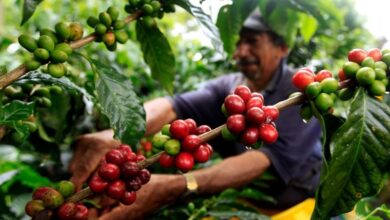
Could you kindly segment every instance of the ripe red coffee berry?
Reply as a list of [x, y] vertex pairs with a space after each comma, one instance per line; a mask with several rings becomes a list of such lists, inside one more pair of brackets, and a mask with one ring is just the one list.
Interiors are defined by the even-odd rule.
[[137, 155], [136, 158], [136, 162], [140, 162], [146, 159], [144, 155]]
[[211, 145], [207, 143], [203, 143], [202, 145], [206, 147], [208, 150], [209, 148], [210, 156], [211, 156], [213, 152], [213, 149]]
[[209, 159], [211, 154], [209, 148], [204, 145], [200, 145], [199, 148], [194, 151], [193, 156], [195, 161], [201, 163], [207, 162]]
[[134, 203], [136, 199], [136, 192], [132, 191], [126, 191], [123, 198], [120, 199], [120, 202], [125, 205], [130, 205]]
[[98, 172], [99, 176], [106, 180], [110, 182], [113, 181], [117, 180], [120, 176], [120, 169], [117, 165], [109, 163], [105, 163], [107, 164], [101, 164]]
[[88, 219], [88, 215], [89, 211], [88, 211], [87, 207], [84, 207], [86, 206], [80, 204], [76, 204], [76, 214], [74, 215], [72, 220], [86, 220]]
[[143, 185], [149, 182], [149, 181], [151, 177], [151, 176], [150, 172], [146, 169], [142, 169], [139, 173], [139, 175], [138, 176], [141, 181]]
[[327, 78], [329, 78], [333, 77], [333, 74], [328, 70], [322, 70], [318, 72], [315, 76], [315, 81], [317, 82], [321, 82], [323, 80]]
[[189, 129], [189, 134], [196, 134], [197, 129], [197, 125], [195, 121], [193, 119], [189, 118], [184, 120], [186, 123]]
[[54, 189], [50, 187], [41, 187], [37, 188], [33, 193], [32, 198], [34, 200], [42, 200], [44, 193], [46, 193], [46, 192]]
[[90, 189], [95, 193], [100, 193], [104, 192], [108, 185], [108, 182], [104, 180], [98, 175], [94, 175], [91, 180], [90, 179], [88, 186], [89, 184]]
[[313, 82], [314, 82], [314, 74], [305, 70], [301, 70], [303, 69], [299, 70], [293, 75], [292, 80], [293, 85], [301, 91], [304, 91], [307, 85]]
[[264, 102], [264, 98], [262, 94], [258, 92], [254, 92], [250, 95], [253, 97], [257, 97], [261, 98], [263, 104]]
[[135, 162], [126, 162], [122, 165], [121, 169], [122, 175], [125, 179], [130, 178], [139, 174], [140, 169], [137, 163]]
[[245, 144], [246, 145], [251, 145], [256, 143], [258, 139], [259, 135], [259, 133], [258, 128], [254, 127], [250, 127], [246, 129], [245, 130], [241, 136], [241, 142]]
[[197, 127], [196, 132], [197, 136], [198, 135], [205, 133], [212, 130], [211, 129], [208, 125], [199, 125], [201, 126]]
[[348, 60], [359, 64], [367, 57], [367, 52], [362, 49], [354, 49], [350, 51], [349, 50], [348, 56]]
[[246, 109], [244, 100], [239, 96], [234, 94], [231, 94], [226, 97], [224, 101], [224, 105], [228, 114], [231, 115], [236, 114], [240, 114], [244, 113]]
[[244, 101], [245, 102], [249, 100], [252, 96], [250, 89], [246, 86], [244, 85], [240, 85], [235, 88], [234, 93], [235, 94], [241, 97]]
[[196, 135], [188, 135], [182, 140], [181, 145], [182, 149], [190, 152], [195, 150], [199, 147], [202, 142], [202, 140]]
[[261, 108], [263, 107], [263, 103], [264, 103], [262, 98], [260, 97], [253, 97], [249, 99], [246, 104], [246, 110], [248, 110], [255, 107]]
[[62, 204], [57, 211], [57, 215], [60, 220], [69, 220], [73, 219], [73, 217], [76, 213], [77, 209], [75, 204], [71, 202], [67, 202], [67, 203]]
[[126, 189], [125, 182], [121, 180], [117, 180], [108, 184], [106, 191], [107, 196], [108, 196], [111, 198], [119, 200], [120, 199], [124, 196]]
[[132, 152], [132, 150], [129, 145], [121, 144], [118, 149], [120, 150], [123, 156], [125, 161], [135, 161], [136, 159], [136, 154]]
[[187, 124], [184, 120], [179, 119], [172, 122], [170, 128], [170, 132], [173, 138], [177, 139], [181, 139], [189, 135], [189, 128]]
[[269, 124], [262, 124], [259, 129], [259, 138], [264, 142], [268, 144], [274, 143], [277, 139], [278, 137], [278, 133], [276, 129], [273, 125]]
[[263, 123], [265, 120], [265, 115], [264, 111], [260, 108], [256, 107], [252, 107], [247, 111], [245, 116], [246, 120], [249, 124], [255, 125], [259, 125]]
[[266, 121], [267, 122], [275, 121], [279, 116], [279, 110], [274, 106], [264, 106], [262, 110], [263, 110], [265, 115]]
[[234, 134], [238, 134], [244, 131], [246, 126], [246, 121], [244, 115], [240, 114], [236, 114], [228, 117], [227, 120], [226, 125], [229, 131]]
[[194, 164], [194, 160], [193, 155], [187, 152], [181, 152], [176, 156], [175, 160], [175, 164], [177, 168], [183, 172], [187, 172], [191, 170], [193, 168]]
[[343, 69], [340, 69], [338, 73], [339, 81], [343, 81], [347, 79], [347, 78]]
[[137, 191], [141, 188], [142, 184], [142, 181], [141, 180], [138, 176], [133, 178], [129, 180], [128, 180], [125, 182], [126, 186], [126, 190], [129, 191]]
[[105, 158], [107, 162], [107, 163], [111, 163], [120, 166], [124, 161], [125, 163], [125, 157], [123, 155], [121, 150], [117, 149], [113, 149], [106, 153]]
[[160, 165], [165, 168], [168, 168], [173, 166], [174, 164], [174, 156], [172, 156], [166, 153], [164, 153], [160, 156], [159, 161]]
[[373, 58], [374, 61], [376, 62], [381, 60], [382, 59], [382, 55], [381, 51], [377, 48], [373, 48], [367, 51], [367, 56]]

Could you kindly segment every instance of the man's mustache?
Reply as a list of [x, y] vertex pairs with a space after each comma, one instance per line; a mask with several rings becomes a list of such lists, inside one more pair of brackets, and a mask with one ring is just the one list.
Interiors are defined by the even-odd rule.
[[240, 59], [236, 60], [236, 65], [240, 66], [254, 64], [259, 64], [259, 61], [256, 59]]

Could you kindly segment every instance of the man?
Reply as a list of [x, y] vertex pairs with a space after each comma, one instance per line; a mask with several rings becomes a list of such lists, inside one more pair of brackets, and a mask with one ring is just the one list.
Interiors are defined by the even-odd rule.
[[[257, 150], [248, 150], [242, 145], [217, 139], [211, 143], [215, 150], [227, 159], [211, 167], [191, 172], [186, 175], [152, 175], [151, 181], [138, 191], [136, 202], [130, 206], [118, 206], [109, 213], [102, 216], [102, 219], [132, 219], [143, 218], [163, 205], [175, 201], [190, 190], [202, 194], [218, 193], [228, 188], [240, 187], [251, 182], [261, 176], [266, 170], [276, 176], [276, 181], [271, 183], [272, 188], [267, 192], [277, 200], [276, 208], [286, 208], [298, 203], [313, 195], [319, 180], [319, 172], [321, 163], [320, 128], [318, 122], [313, 120], [305, 125], [299, 115], [299, 106], [294, 106], [282, 111], [275, 125], [279, 133], [279, 137], [276, 143], [264, 146]], [[241, 84], [246, 84], [251, 90], [260, 92], [264, 95], [265, 105], [271, 105], [286, 99], [294, 90], [291, 80], [292, 74], [285, 63], [288, 49], [283, 40], [266, 25], [258, 13], [253, 13], [244, 23], [234, 56], [241, 73], [229, 74], [210, 81], [200, 90], [177, 95], [171, 98], [161, 98], [148, 102], [144, 105], [147, 115], [147, 134], [152, 134], [160, 130], [163, 125], [177, 118], [192, 118], [199, 124], [206, 124], [214, 128], [226, 122], [226, 118], [219, 109], [225, 97], [233, 91], [235, 87]], [[80, 139], [79, 144], [81, 148], [76, 151], [76, 156], [71, 165], [71, 170], [75, 172], [71, 180], [77, 183], [84, 181], [96, 166], [98, 159], [88, 161], [87, 168], [77, 167], [82, 165], [82, 160], [80, 156], [89, 151], [88, 144], [92, 143], [97, 146], [93, 151], [107, 151], [107, 145], [115, 146], [110, 138], [103, 138], [102, 133], [112, 138], [112, 131], [105, 131], [97, 135], [89, 135]]]

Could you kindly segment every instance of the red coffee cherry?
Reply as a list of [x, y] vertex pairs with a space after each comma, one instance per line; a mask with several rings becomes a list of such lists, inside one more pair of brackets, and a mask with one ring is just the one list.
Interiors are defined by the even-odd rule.
[[179, 119], [172, 122], [170, 128], [170, 132], [173, 138], [177, 139], [181, 139], [185, 137], [189, 134], [189, 128], [187, 124], [184, 120]]
[[245, 144], [246, 145], [251, 145], [256, 143], [258, 139], [259, 135], [259, 133], [258, 128], [252, 127], [250, 127], [246, 129], [241, 136], [241, 142]]
[[129, 145], [121, 144], [118, 149], [120, 150], [123, 156], [125, 161], [135, 161], [136, 154], [133, 153], [131, 147]]
[[105, 164], [101, 164], [98, 172], [99, 176], [106, 180], [110, 182], [118, 179], [120, 175], [120, 169], [117, 165], [109, 163]]
[[195, 161], [201, 163], [207, 162], [209, 159], [211, 155], [210, 149], [204, 145], [200, 145], [199, 148], [194, 151], [193, 156]]
[[197, 125], [195, 121], [193, 119], [189, 118], [184, 120], [186, 123], [189, 129], [189, 134], [196, 134], [197, 129]]
[[197, 126], [196, 133], [198, 135], [205, 133], [212, 130], [211, 129], [208, 125], [202, 125], [198, 127]]
[[188, 135], [182, 140], [181, 145], [182, 149], [190, 152], [195, 150], [199, 147], [202, 142], [202, 140], [196, 135]]
[[123, 197], [124, 197], [125, 191], [126, 191], [125, 182], [121, 180], [117, 180], [108, 184], [106, 191], [107, 196], [108, 196], [111, 198], [119, 200], [120, 199]]
[[125, 157], [123, 155], [121, 150], [117, 149], [113, 149], [106, 153], [105, 158], [107, 162], [107, 163], [111, 163], [120, 166], [124, 161], [125, 163]]
[[130, 205], [134, 203], [136, 199], [136, 192], [132, 191], [127, 191], [126, 193], [125, 191], [124, 197], [120, 199], [120, 202], [125, 205]]
[[277, 139], [278, 137], [278, 133], [276, 129], [273, 125], [269, 124], [262, 124], [259, 129], [259, 138], [264, 142], [268, 144], [274, 143]]
[[377, 48], [373, 48], [367, 51], [367, 56], [373, 58], [374, 61], [376, 62], [381, 60], [382, 59], [382, 55], [381, 51]]
[[108, 185], [108, 182], [104, 180], [98, 175], [94, 175], [90, 181], [89, 182], [89, 186], [91, 190], [95, 193], [100, 193], [104, 192]]
[[164, 153], [160, 156], [159, 161], [160, 165], [165, 168], [168, 168], [173, 166], [174, 164], [174, 160], [175, 162], [174, 156], [172, 156], [166, 153]]
[[176, 156], [175, 160], [175, 164], [177, 168], [183, 172], [187, 172], [191, 170], [193, 168], [194, 164], [194, 160], [193, 156], [189, 153], [185, 152], [181, 152]]
[[140, 162], [146, 159], [144, 155], [137, 155], [136, 158], [136, 162]]
[[88, 219], [88, 215], [89, 211], [88, 211], [87, 207], [83, 206], [85, 205], [76, 204], [76, 214], [74, 215], [72, 220], [86, 220]]
[[234, 93], [235, 94], [241, 97], [244, 102], [245, 102], [251, 98], [252, 96], [250, 89], [246, 86], [244, 85], [240, 85], [235, 88]]
[[129, 191], [137, 191], [141, 188], [142, 184], [142, 182], [140, 178], [138, 177], [134, 177], [134, 178], [129, 180], [125, 182], [126, 186], [126, 190]]
[[264, 97], [261, 93], [257, 92], [254, 92], [250, 95], [253, 97], [257, 97], [261, 98], [263, 104], [264, 102]]
[[254, 107], [262, 108], [263, 106], [263, 99], [260, 97], [253, 97], [249, 99], [246, 104], [246, 110], [248, 110]]
[[203, 143], [202, 145], [206, 147], [209, 151], [210, 153], [210, 157], [212, 155], [213, 151], [213, 149], [211, 145], [207, 143]]
[[48, 192], [46, 191], [54, 190], [50, 187], [41, 187], [37, 188], [33, 193], [32, 198], [34, 200], [42, 200], [44, 193]]
[[63, 196], [56, 190], [52, 189], [47, 191], [43, 194], [42, 200], [45, 207], [53, 209], [58, 207], [63, 204], [64, 200]]
[[57, 215], [60, 220], [69, 220], [73, 219], [73, 217], [76, 213], [77, 209], [75, 204], [71, 202], [67, 202], [69, 203], [65, 203], [60, 206], [57, 212]]
[[350, 51], [349, 50], [348, 56], [348, 60], [359, 64], [367, 57], [367, 55], [366, 51], [365, 51], [361, 49], [354, 49]]
[[264, 111], [265, 117], [267, 122], [274, 121], [279, 117], [279, 110], [274, 106], [264, 106], [262, 110]]
[[299, 70], [293, 75], [292, 80], [293, 85], [301, 91], [304, 91], [307, 85], [313, 82], [314, 82], [314, 74], [305, 70], [301, 70], [303, 69]]
[[247, 111], [245, 116], [246, 120], [249, 124], [255, 125], [259, 125], [263, 123], [264, 122], [266, 118], [265, 116], [266, 116], [264, 112], [261, 108], [256, 107], [252, 107]]
[[151, 178], [151, 176], [150, 172], [146, 169], [142, 169], [139, 173], [139, 176], [138, 176], [140, 179], [143, 185], [149, 182], [150, 178]]
[[315, 76], [315, 81], [317, 82], [321, 82], [323, 80], [327, 78], [329, 78], [333, 77], [333, 74], [328, 70], [322, 70], [318, 72]]
[[125, 179], [130, 178], [139, 174], [140, 169], [137, 163], [135, 162], [126, 162], [122, 165], [121, 169], [122, 175]]
[[244, 131], [246, 126], [246, 124], [245, 117], [241, 114], [236, 114], [228, 117], [227, 120], [226, 125], [229, 131], [234, 134], [238, 134]]
[[347, 79], [347, 78], [343, 69], [340, 69], [338, 73], [339, 81], [343, 81]]
[[237, 114], [241, 114], [245, 112], [245, 103], [243, 99], [239, 96], [234, 94], [231, 94], [226, 97], [224, 101], [224, 105], [228, 114], [230, 115]]

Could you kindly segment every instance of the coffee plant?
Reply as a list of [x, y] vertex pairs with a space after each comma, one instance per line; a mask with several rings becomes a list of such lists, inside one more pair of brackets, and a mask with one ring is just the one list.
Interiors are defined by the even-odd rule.
[[[119, 44], [129, 45], [133, 41], [139, 41], [145, 63], [149, 66], [152, 78], [169, 93], [174, 92], [175, 66], [174, 50], [159, 27], [159, 19], [164, 19], [166, 13], [175, 13], [178, 5], [195, 17], [202, 27], [206, 29], [216, 51], [232, 54], [240, 27], [252, 8], [259, 5], [265, 18], [292, 48], [297, 39], [313, 48], [313, 39], [328, 35], [333, 26], [341, 24], [341, 17], [335, 5], [327, 1], [316, 2], [308, 1], [286, 1], [287, 5], [267, 0], [236, 1], [220, 9], [216, 27], [208, 15], [196, 4], [180, 0], [128, 0], [122, 9], [109, 4], [104, 10], [89, 14], [85, 21], [60, 21], [51, 27], [41, 27], [33, 32], [20, 34], [17, 40], [26, 52], [22, 54], [24, 63], [9, 71], [5, 68], [0, 68], [0, 139], [3, 145], [15, 145], [27, 151], [49, 153], [59, 160], [60, 145], [69, 145], [77, 134], [88, 127], [75, 128], [76, 122], [87, 121], [87, 114], [97, 116], [105, 128], [113, 128], [116, 136], [123, 144], [109, 151], [101, 161], [98, 170], [89, 181], [87, 187], [75, 193], [71, 182], [65, 181], [55, 184], [28, 167], [19, 165], [17, 172], [13, 163], [2, 163], [1, 174], [35, 190], [25, 207], [26, 214], [36, 219], [86, 219], [88, 200], [93, 195], [104, 194], [126, 205], [131, 205], [136, 199], [136, 191], [149, 181], [150, 172], [145, 168], [157, 162], [164, 168], [172, 167], [183, 172], [189, 172], [198, 163], [206, 163], [211, 157], [214, 149], [206, 142], [220, 135], [231, 141], [238, 141], [252, 148], [276, 141], [279, 133], [273, 123], [284, 108], [300, 103], [302, 119], [309, 120], [314, 116], [320, 121], [323, 131], [324, 162], [321, 174], [321, 183], [316, 194], [316, 207], [313, 213], [313, 219], [326, 219], [350, 211], [358, 201], [365, 197], [374, 196], [380, 189], [389, 166], [389, 150], [390, 110], [384, 99], [388, 88], [390, 56], [389, 50], [369, 49], [371, 50], [356, 49], [349, 51], [348, 58], [337, 75], [328, 70], [315, 71], [309, 68], [303, 68], [296, 72], [292, 82], [300, 92], [283, 101], [272, 106], [263, 106], [264, 98], [258, 93], [252, 92], [245, 86], [238, 86], [233, 94], [226, 97], [221, 109], [228, 115], [225, 125], [212, 129], [206, 125], [197, 126], [193, 119], [177, 120], [166, 126], [148, 141], [141, 143], [144, 151], [149, 153], [146, 157], [135, 154], [137, 144], [145, 132], [145, 114], [134, 85], [141, 79], [121, 73], [115, 65], [82, 52], [92, 42], [99, 43], [114, 54], [118, 53]], [[233, 201], [236, 197], [258, 198], [262, 194], [248, 188], [241, 191], [226, 191], [217, 197], [189, 204], [185, 209], [188, 217], [195, 219], [205, 215], [227, 217], [258, 218], [254, 211]], [[22, 24], [26, 25], [42, 1], [24, 0]], [[235, 213], [217, 210], [220, 201], [231, 199], [231, 207], [242, 207], [241, 211]], [[342, 101], [350, 103], [344, 117], [335, 113], [336, 104]], [[87, 77], [83, 78], [75, 74], [75, 61], [82, 64]], [[1, 196], [12, 187], [12, 182], [1, 187]], [[46, 171], [49, 176], [57, 171], [59, 166], [54, 166]], [[5, 199], [0, 204], [0, 209], [6, 209], [10, 204], [10, 196], [5, 206]], [[354, 48], [352, 41], [345, 40], [346, 48]], [[291, 59], [296, 65], [303, 64], [305, 60]], [[34, 184], [25, 180], [29, 178], [37, 180]], [[170, 216], [165, 210], [159, 216]], [[95, 49], [94, 53], [110, 53]], [[294, 50], [298, 58], [301, 51]], [[32, 161], [36, 164], [45, 163], [41, 161]], [[286, 25], [291, 27], [287, 33]]]

